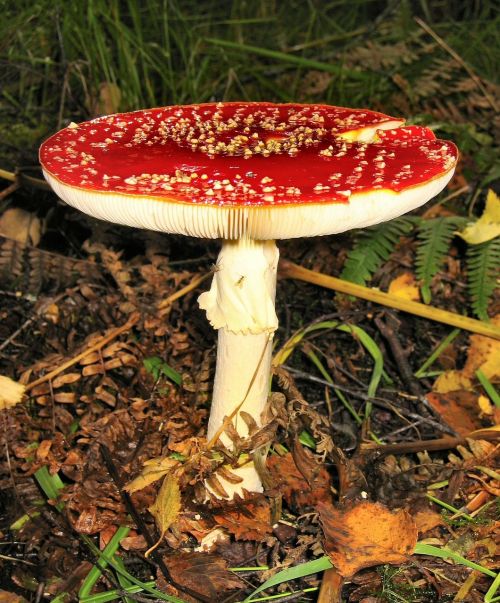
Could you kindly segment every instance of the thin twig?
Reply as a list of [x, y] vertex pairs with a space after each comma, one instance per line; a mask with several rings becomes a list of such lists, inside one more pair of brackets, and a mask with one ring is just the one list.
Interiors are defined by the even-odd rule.
[[203, 282], [209, 278], [214, 273], [210, 271], [208, 273], [194, 277], [188, 284], [163, 300], [158, 307], [160, 311], [160, 316], [165, 315], [168, 311], [173, 302], [177, 300], [193, 290], [199, 286]]
[[19, 334], [23, 331], [34, 321], [51, 305], [56, 303], [68, 295], [72, 294], [75, 290], [70, 290], [64, 292], [53, 298], [49, 299], [39, 307], [37, 311], [31, 316], [13, 333], [5, 340], [0, 344], [0, 351], [2, 350], [15, 340]]
[[125, 324], [111, 331], [111, 332], [104, 336], [96, 343], [77, 355], [67, 361], [60, 366], [36, 380], [31, 382], [26, 385], [26, 392], [43, 383], [52, 379], [68, 368], [75, 365], [88, 355], [100, 349], [115, 338], [131, 329], [139, 320], [140, 314], [135, 312]]
[[19, 183], [17, 180], [5, 188], [4, 190], [0, 191], [0, 201], [1, 201], [6, 198], [11, 194], [16, 191], [19, 187]]
[[472, 432], [465, 437], [460, 437], [452, 438], [448, 437], [429, 440], [424, 440], [413, 442], [404, 442], [400, 443], [379, 445], [372, 443], [364, 444], [364, 453], [372, 454], [376, 456], [380, 456], [390, 454], [402, 454], [413, 453], [423, 451], [441, 451], [455, 448], [458, 446], [467, 446], [467, 439], [477, 439], [496, 442], [500, 439], [500, 433], [497, 431], [490, 431], [480, 430], [477, 432]]
[[414, 19], [419, 26], [423, 29], [460, 64], [480, 89], [486, 99], [495, 112], [497, 108], [495, 101], [489, 94], [479, 77], [457, 52], [452, 49], [428, 24], [418, 17], [414, 17]]
[[6, 170], [0, 169], [0, 178], [13, 182], [15, 182], [19, 180], [21, 184], [26, 183], [41, 189], [48, 190], [52, 190], [49, 184], [44, 180], [24, 175], [21, 171], [11, 172]]
[[410, 367], [408, 362], [407, 355], [397, 335], [397, 331], [399, 326], [399, 322], [394, 315], [388, 313], [385, 321], [379, 317], [375, 318], [375, 323], [388, 343], [402, 379], [406, 386], [415, 397], [419, 398], [423, 395], [423, 391], [419, 383], [414, 377], [413, 372]]

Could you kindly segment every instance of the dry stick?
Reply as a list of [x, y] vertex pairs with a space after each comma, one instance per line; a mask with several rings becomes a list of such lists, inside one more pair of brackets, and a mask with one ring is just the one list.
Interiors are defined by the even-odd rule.
[[18, 189], [20, 185], [17, 180], [15, 181], [6, 188], [0, 192], [0, 202]]
[[38, 188], [41, 188], [45, 190], [52, 190], [51, 188], [45, 180], [24, 175], [21, 173], [16, 172], [16, 173], [1, 169], [0, 170], [0, 178], [10, 181], [15, 182], [19, 180], [22, 183], [24, 181], [29, 184]]
[[389, 307], [469, 331], [500, 340], [500, 327], [461, 315], [409, 300], [374, 289], [352, 283], [314, 271], [307, 269], [286, 260], [280, 260], [280, 274], [285, 277], [297, 279], [337, 291], [348, 295], [352, 295], [381, 305]]
[[111, 331], [111, 332], [104, 336], [96, 343], [77, 355], [67, 361], [60, 366], [36, 380], [31, 382], [26, 385], [26, 392], [43, 383], [52, 379], [68, 368], [76, 364], [81, 360], [90, 354], [101, 349], [105, 345], [120, 335], [133, 327], [138, 321], [140, 316], [139, 313], [135, 313], [125, 324]]
[[388, 343], [402, 379], [412, 394], [418, 398], [422, 398], [423, 391], [419, 383], [414, 376], [408, 362], [407, 355], [397, 335], [398, 324], [399, 322], [393, 314], [387, 312], [387, 320], [385, 321], [378, 317], [374, 319], [376, 325]]
[[158, 307], [160, 311], [160, 316], [164, 315], [173, 302], [182, 297], [196, 288], [200, 284], [207, 279], [212, 276], [213, 272], [211, 271], [206, 274], [199, 276], [194, 277], [190, 283], [185, 286], [168, 297], [160, 303]]
[[[124, 325], [115, 329], [103, 337], [96, 343], [81, 353], [67, 361], [57, 368], [36, 380], [26, 385], [25, 391], [27, 392], [38, 385], [52, 379], [65, 370], [76, 364], [81, 360], [90, 354], [101, 349], [105, 345], [121, 334], [127, 331], [138, 323], [140, 317], [140, 313], [134, 313]], [[210, 276], [210, 272], [209, 274], [197, 277], [189, 284], [167, 298], [160, 306], [164, 310], [175, 301], [196, 287], [201, 282]], [[0, 177], [2, 175], [0, 169]]]
[[392, 444], [376, 445], [371, 443], [367, 445], [363, 452], [369, 454], [373, 454], [379, 456], [390, 454], [404, 454], [425, 451], [438, 451], [451, 449], [461, 445], [466, 447], [468, 439], [476, 439], [496, 442], [500, 439], [500, 433], [497, 431], [489, 431], [479, 430], [477, 434], [473, 432], [464, 437], [448, 438], [441, 438], [429, 440], [422, 440], [414, 442], [407, 442]]
[[455, 51], [426, 23], [418, 17], [414, 17], [414, 19], [419, 26], [425, 31], [460, 64], [480, 89], [488, 102], [495, 112], [497, 109], [494, 99], [489, 94], [478, 75], [469, 66], [456, 51]]

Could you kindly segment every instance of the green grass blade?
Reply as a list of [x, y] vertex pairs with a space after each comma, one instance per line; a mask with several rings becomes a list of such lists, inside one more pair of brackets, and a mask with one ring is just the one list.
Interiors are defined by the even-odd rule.
[[[48, 470], [47, 466], [44, 466], [35, 472], [34, 476], [40, 486], [49, 500], [57, 500], [60, 492], [65, 486], [58, 474], [51, 475]], [[64, 503], [56, 503], [55, 508], [60, 512], [64, 507]]]
[[[115, 560], [112, 558], [108, 561], [108, 565], [114, 569], [116, 573], [121, 575], [129, 580], [133, 584], [140, 587], [144, 590], [153, 595], [158, 599], [172, 603], [186, 603], [185, 601], [175, 596], [167, 595], [148, 585], [148, 583], [142, 582], [117, 564]], [[102, 553], [95, 545], [91, 539], [84, 535], [80, 536], [96, 557], [99, 557]]]
[[337, 75], [342, 75], [347, 76], [353, 79], [365, 81], [371, 77], [365, 72], [345, 69], [347, 68], [337, 65], [296, 56], [282, 52], [246, 44], [215, 38], [206, 38], [205, 41], [218, 46], [232, 50], [238, 50], [245, 53], [263, 56], [279, 61], [296, 65], [306, 68], [319, 70]]
[[267, 589], [287, 581], [293, 580], [317, 573], [333, 567], [330, 559], [326, 556], [286, 569], [278, 573], [269, 579], [256, 589], [250, 596], [245, 599], [243, 603], [251, 603], [254, 596]]
[[426, 372], [429, 367], [433, 364], [442, 353], [452, 342], [456, 338], [460, 332], [460, 329], [454, 329], [442, 340], [429, 357], [415, 373], [415, 378], [422, 378]]
[[495, 597], [496, 592], [500, 587], [500, 573], [498, 573], [495, 579], [485, 595], [484, 602], [487, 603], [494, 603], [500, 601], [500, 597]]
[[[144, 590], [141, 586], [135, 585], [131, 585], [133, 586], [124, 587], [121, 589], [115, 589], [100, 593], [97, 593], [93, 595], [79, 599], [79, 603], [106, 603], [114, 600], [119, 599], [123, 596], [121, 591], [125, 591], [126, 593], [135, 594], [142, 592]], [[153, 581], [144, 583], [150, 587], [155, 587], [155, 582]]]
[[342, 325], [338, 327], [338, 329], [345, 332], [350, 332], [358, 338], [361, 343], [372, 357], [374, 361], [374, 367], [368, 388], [368, 394], [371, 398], [376, 395], [376, 391], [380, 382], [383, 372], [383, 356], [381, 350], [373, 339], [360, 327], [353, 325]]
[[489, 380], [481, 369], [476, 370], [476, 376], [479, 381], [489, 397], [498, 409], [500, 407], [500, 396], [493, 385]]
[[498, 578], [497, 574], [493, 571], [469, 560], [449, 549], [435, 547], [435, 546], [422, 543], [417, 543], [413, 554], [427, 555], [444, 559], [451, 559], [457, 563], [464, 565], [496, 579]]
[[121, 540], [128, 535], [130, 528], [125, 526], [120, 526], [117, 530], [104, 549], [99, 555], [99, 567], [94, 565], [86, 577], [79, 591], [79, 597], [82, 598], [89, 597], [92, 589], [101, 576], [103, 571], [107, 566], [117, 551]]

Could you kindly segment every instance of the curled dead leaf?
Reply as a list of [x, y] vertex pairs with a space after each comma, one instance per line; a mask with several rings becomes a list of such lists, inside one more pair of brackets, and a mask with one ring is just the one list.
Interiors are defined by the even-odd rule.
[[236, 540], [248, 540], [261, 541], [272, 532], [271, 521], [271, 511], [269, 501], [263, 498], [258, 498], [254, 501], [247, 502], [242, 505], [225, 506], [222, 512], [214, 514], [214, 519], [219, 525], [224, 527], [235, 536]]
[[0, 218], [0, 234], [8, 238], [13, 239], [23, 244], [30, 244], [36, 247], [40, 241], [42, 230], [42, 222], [36, 215], [21, 208], [17, 207], [11, 207], [4, 211]]
[[[309, 475], [310, 483], [305, 479], [303, 473], [299, 470], [291, 453], [287, 453], [285, 456], [273, 455], [267, 459], [267, 467], [271, 475], [273, 482], [288, 504], [294, 504], [300, 507], [312, 505], [321, 500], [326, 500], [330, 498], [330, 477], [324, 466], [318, 465], [314, 465], [314, 472], [311, 471]], [[305, 467], [305, 463], [301, 463], [303, 464], [302, 470], [304, 471]]]
[[332, 562], [342, 576], [351, 577], [361, 569], [381, 564], [398, 564], [405, 563], [414, 550], [418, 532], [415, 522], [408, 512], [403, 510], [394, 512], [378, 503], [363, 501], [347, 509], [336, 508], [329, 502], [321, 502], [317, 505], [325, 538], [325, 548]]
[[212, 554], [191, 552], [165, 556], [164, 561], [175, 583], [188, 589], [192, 592], [208, 596], [210, 601], [221, 601], [220, 594], [227, 591], [245, 587], [245, 585], [240, 578], [228, 569], [228, 563], [220, 555]]

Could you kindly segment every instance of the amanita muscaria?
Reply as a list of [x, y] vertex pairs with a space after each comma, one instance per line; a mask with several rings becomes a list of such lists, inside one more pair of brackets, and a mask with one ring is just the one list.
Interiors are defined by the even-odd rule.
[[[236, 408], [250, 414], [258, 424], [268, 396], [272, 339], [279, 322], [274, 309], [278, 255], [275, 239], [325, 235], [368, 226], [394, 218], [421, 205], [441, 191], [453, 175], [458, 151], [451, 142], [436, 139], [431, 129], [404, 125], [404, 121], [373, 111], [314, 105], [233, 102], [166, 107], [107, 116], [66, 127], [44, 142], [39, 153], [45, 176], [57, 194], [67, 203], [97, 218], [132, 226], [199, 237], [223, 239], [211, 290], [200, 295], [199, 302], [218, 334], [217, 364], [207, 438], [211, 438]], [[244, 489], [257, 492], [263, 488], [252, 462], [236, 470], [243, 480], [239, 485], [223, 483], [229, 496]], [[239, 434], [245, 437], [248, 428], [237, 412], [232, 421]], [[222, 433], [221, 439], [229, 448], [232, 442]]]

